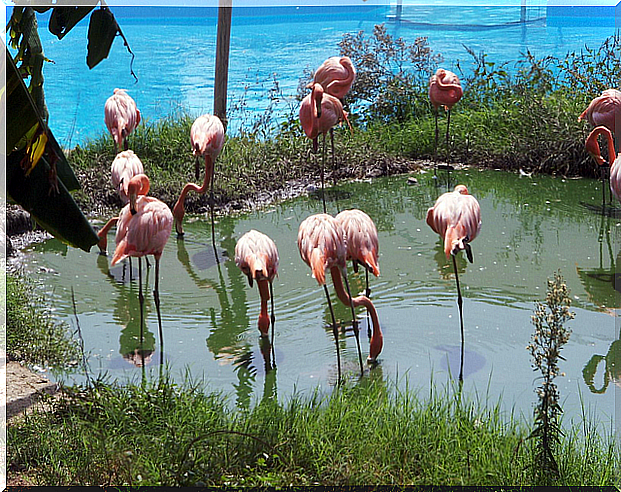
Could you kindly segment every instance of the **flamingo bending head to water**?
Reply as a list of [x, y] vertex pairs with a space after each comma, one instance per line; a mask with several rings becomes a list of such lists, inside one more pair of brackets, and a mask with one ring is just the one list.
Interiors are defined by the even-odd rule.
[[[274, 334], [273, 327], [275, 319], [274, 312], [272, 283], [278, 272], [279, 256], [276, 245], [270, 237], [256, 230], [251, 230], [243, 235], [237, 242], [235, 249], [235, 263], [248, 278], [250, 287], [256, 279], [261, 299], [261, 311], [258, 322], [258, 326], [262, 336], [267, 336], [271, 320], [272, 329], [272, 346], [274, 341]], [[272, 310], [271, 319], [268, 315], [267, 304], [270, 299], [272, 300]]]
[[[335, 318], [326, 284], [326, 270], [330, 271], [337, 295], [343, 304], [351, 306], [355, 337], [356, 335], [361, 372], [363, 372], [362, 360], [357, 323], [355, 316], [354, 307], [363, 306], [370, 312], [373, 324], [373, 332], [370, 344], [370, 354], [367, 360], [371, 363], [375, 363], [383, 345], [383, 337], [376, 310], [372, 302], [366, 296], [351, 297], [346, 275], [346, 266], [347, 250], [345, 234], [339, 223], [332, 216], [325, 214], [316, 214], [307, 218], [300, 224], [297, 239], [299, 251], [302, 259], [311, 269], [313, 276], [324, 289], [332, 318], [332, 326], [335, 339], [339, 381], [341, 376], [340, 351], [338, 341], [338, 332]], [[342, 279], [345, 278], [347, 291], [343, 288]]]
[[472, 264], [473, 258], [470, 243], [478, 236], [481, 226], [481, 214], [479, 204], [475, 197], [469, 194], [466, 185], [457, 185], [453, 192], [446, 192], [438, 198], [433, 207], [429, 208], [427, 213], [426, 222], [444, 241], [444, 250], [447, 258], [452, 256], [458, 294], [458, 303], [460, 316], [461, 338], [461, 364], [459, 376], [459, 382], [463, 381], [464, 328], [463, 323], [463, 305], [455, 256], [458, 252], [464, 250], [468, 259]]

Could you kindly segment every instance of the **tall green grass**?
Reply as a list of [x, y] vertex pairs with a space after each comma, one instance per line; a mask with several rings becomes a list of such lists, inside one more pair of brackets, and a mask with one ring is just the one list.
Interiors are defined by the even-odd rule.
[[[268, 397], [249, 410], [231, 410], [223, 393], [207, 391], [203, 386], [191, 382], [178, 386], [165, 377], [161, 381], [123, 386], [98, 380], [91, 388], [70, 388], [51, 413], [34, 414], [8, 429], [9, 468], [20, 468], [42, 485], [160, 485], [173, 486], [220, 485], [243, 486], [418, 484], [453, 485], [531, 485], [535, 481], [532, 467], [533, 446], [527, 439], [529, 427], [500, 411], [500, 403], [469, 401], [450, 388], [434, 389], [427, 396], [410, 389], [401, 390], [379, 379], [366, 379], [357, 385], [337, 388], [330, 394], [293, 395], [282, 403]], [[600, 441], [578, 439], [583, 429], [575, 427], [562, 439], [559, 451], [560, 485], [620, 485], [620, 454], [611, 437]]]
[[49, 314], [49, 308], [44, 297], [36, 291], [36, 287], [28, 278], [12, 273], [6, 273], [6, 348], [8, 359], [17, 361], [32, 365], [39, 365], [43, 367], [60, 368], [76, 365], [79, 355], [78, 343], [68, 325], [55, 321]]

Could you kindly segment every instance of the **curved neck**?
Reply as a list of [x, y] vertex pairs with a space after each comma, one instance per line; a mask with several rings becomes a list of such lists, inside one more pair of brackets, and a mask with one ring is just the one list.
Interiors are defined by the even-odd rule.
[[211, 182], [213, 174], [213, 161], [210, 155], [205, 155], [205, 174], [203, 183], [200, 187], [193, 183], [187, 183], [184, 187], [178, 200], [179, 202], [184, 203], [185, 197], [189, 191], [194, 191], [200, 194], [204, 194], [207, 190]]
[[330, 270], [335, 290], [340, 301], [348, 307], [351, 303], [355, 307], [365, 307], [370, 314], [372, 321], [373, 329], [370, 344], [370, 358], [375, 360], [381, 350], [383, 342], [383, 337], [377, 312], [371, 300], [365, 296], [359, 296], [352, 299], [344, 288], [341, 275], [341, 271], [339, 267], [333, 266]]
[[599, 134], [603, 134], [607, 140], [609, 159], [608, 166], [615, 160], [616, 154], [613, 137], [611, 132], [607, 127], [599, 126], [593, 130], [587, 139], [587, 142], [585, 146], [587, 150], [592, 156], [600, 167], [606, 163], [601, 156], [600, 148], [598, 138]]

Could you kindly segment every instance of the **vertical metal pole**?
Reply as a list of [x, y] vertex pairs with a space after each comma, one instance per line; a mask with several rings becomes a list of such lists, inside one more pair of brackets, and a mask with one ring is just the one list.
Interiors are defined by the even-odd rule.
[[228, 121], [226, 115], [228, 72], [230, 36], [232, 9], [232, 0], [219, 0], [218, 22], [217, 29], [217, 41], [215, 71], [214, 96], [214, 114], [220, 118], [226, 131]]
[[521, 3], [521, 14], [520, 21], [521, 23], [525, 23], [526, 19], [526, 0], [522, 0]]

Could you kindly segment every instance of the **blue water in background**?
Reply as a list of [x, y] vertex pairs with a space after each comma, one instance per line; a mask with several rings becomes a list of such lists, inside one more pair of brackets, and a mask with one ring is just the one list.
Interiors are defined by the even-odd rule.
[[[552, 55], [560, 57], [571, 51], [578, 51], [586, 45], [596, 49], [607, 37], [616, 33], [614, 7], [584, 10], [578, 8], [544, 9], [529, 13], [529, 19], [541, 15], [544, 19], [524, 25], [486, 29], [471, 26], [494, 26], [520, 20], [520, 7], [448, 7], [426, 6], [404, 11], [404, 17], [416, 24], [389, 22], [390, 6], [356, 7], [280, 7], [233, 10], [228, 81], [229, 132], [249, 127], [253, 119], [263, 113], [270, 103], [270, 90], [277, 81], [279, 100], [273, 103], [276, 115], [297, 114], [298, 104], [295, 98], [299, 80], [305, 68], [314, 69], [329, 56], [339, 55], [338, 44], [344, 33], [371, 32], [376, 24], [386, 23], [389, 34], [413, 42], [418, 36], [427, 36], [431, 50], [444, 56], [443, 67], [456, 71], [457, 61], [465, 71], [473, 65], [463, 45], [488, 54], [488, 60], [497, 62], [514, 61], [528, 49], [536, 56]], [[135, 55], [133, 69], [138, 78], [137, 84], [130, 73], [131, 57], [120, 38], [115, 39], [109, 57], [90, 71], [86, 64], [88, 19], [82, 21], [61, 41], [47, 31], [46, 16], [40, 16], [40, 34], [46, 56], [53, 61], [44, 67], [45, 90], [50, 117], [50, 126], [61, 146], [72, 147], [105, 132], [103, 105], [115, 87], [126, 88], [136, 101], [145, 122], [153, 122], [175, 112], [186, 111], [195, 116], [213, 110], [213, 90], [216, 44], [217, 12], [212, 8], [113, 7], [113, 11]]]

